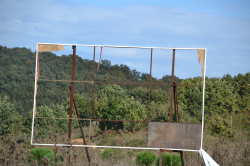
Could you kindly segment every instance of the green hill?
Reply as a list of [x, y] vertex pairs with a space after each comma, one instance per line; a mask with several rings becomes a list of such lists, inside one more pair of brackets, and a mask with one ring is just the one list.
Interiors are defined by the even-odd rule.
[[[17, 48], [9, 48], [0, 46], [0, 95], [2, 96], [7, 95], [19, 113], [25, 116], [33, 107], [35, 66], [35, 52], [33, 52], [29, 49], [16, 47]], [[100, 66], [100, 70], [96, 71], [98, 64], [95, 62], [95, 81], [106, 82], [123, 82], [132, 83], [130, 82], [142, 83], [149, 82], [149, 73], [141, 73], [135, 70], [132, 70], [127, 66], [123, 64], [119, 65], [111, 65], [111, 62], [107, 60], [102, 60]], [[71, 80], [72, 55], [66, 55], [58, 56], [50, 52], [39, 53], [40, 79], [67, 80]], [[54, 82], [44, 82], [38, 81], [37, 106], [45, 105], [49, 105], [57, 103], [61, 103], [67, 99], [70, 95], [69, 89], [70, 83]], [[76, 55], [76, 63], [75, 80], [92, 81], [93, 64], [93, 60], [83, 59]], [[86, 97], [91, 97], [91, 83], [75, 83], [75, 94], [80, 94]], [[171, 80], [171, 76], [167, 75], [162, 78], [163, 79], [152, 78], [152, 83], [170, 84]], [[105, 84], [94, 84], [94, 95], [106, 86]], [[127, 93], [136, 86], [130, 85], [120, 85], [123, 89], [127, 90]], [[160, 88], [168, 93], [170, 87], [152, 87], [153, 89]], [[182, 80], [177, 77], [174, 77], [177, 84]]]

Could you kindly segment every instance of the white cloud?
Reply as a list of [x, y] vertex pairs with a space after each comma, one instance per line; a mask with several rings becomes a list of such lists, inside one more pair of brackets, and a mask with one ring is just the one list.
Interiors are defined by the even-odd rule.
[[[12, 47], [17, 46], [35, 49], [36, 42], [55, 43], [67, 43], [117, 45], [161, 46], [172, 47], [208, 47], [207, 68], [207, 75], [211, 77], [221, 76], [225, 73], [242, 73], [249, 72], [250, 67], [239, 67], [238, 63], [245, 65], [245, 59], [249, 60], [250, 32], [249, 34], [250, 21], [245, 19], [207, 14], [199, 12], [192, 12], [164, 6], [134, 5], [129, 5], [120, 8], [110, 7], [103, 7], [56, 0], [50, 0], [40, 1], [26, 0], [22, 1], [16, 0], [2, 0], [0, 4], [0, 44], [5, 46]], [[122, 51], [113, 49], [102, 54], [110, 57], [119, 55], [120, 58], [137, 58], [137, 55], [144, 55], [136, 50], [128, 49]], [[230, 58], [239, 51], [244, 58]], [[178, 54], [176, 55], [188, 59], [189, 54]], [[148, 59], [144, 58], [139, 64], [148, 64]], [[232, 61], [235, 63], [231, 68], [226, 68]], [[180, 71], [180, 77], [185, 79], [185, 74]], [[142, 65], [137, 65], [137, 69], [144, 70]], [[222, 61], [217, 60], [221, 56], [226, 58]], [[160, 59], [162, 56], [160, 53], [155, 56]], [[153, 71], [162, 71], [156, 69]], [[184, 72], [193, 72], [188, 70]], [[217, 66], [225, 66], [220, 68]]]

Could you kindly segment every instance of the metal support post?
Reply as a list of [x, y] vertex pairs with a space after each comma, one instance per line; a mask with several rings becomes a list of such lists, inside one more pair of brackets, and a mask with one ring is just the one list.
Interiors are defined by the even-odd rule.
[[[73, 100], [76, 112], [78, 119], [79, 124], [82, 136], [84, 145], [87, 145], [87, 143], [85, 139], [85, 137], [82, 126], [80, 119], [80, 117], [77, 107], [76, 102], [74, 97], [73, 96]], [[89, 148], [85, 147], [87, 158], [89, 162], [91, 162], [88, 151], [88, 149]], [[71, 87], [70, 88], [71, 90]]]
[[173, 53], [172, 66], [172, 72], [171, 81], [171, 85], [170, 100], [170, 111], [169, 122], [173, 121], [172, 120], [172, 107], [173, 93], [173, 88], [174, 84], [173, 86], [174, 80], [174, 71], [175, 57], [175, 49], [173, 49]]
[[[71, 90], [70, 105], [70, 109], [69, 118], [72, 118], [73, 101], [74, 95], [74, 84], [75, 68], [75, 64], [76, 50], [76, 46], [72, 46], [73, 52], [72, 68], [72, 77], [71, 82], [72, 80], [71, 85]], [[68, 138], [70, 142], [71, 140], [71, 131], [72, 119], [69, 119], [68, 134]], [[69, 158], [68, 163], [70, 166], [70, 155], [69, 153]]]

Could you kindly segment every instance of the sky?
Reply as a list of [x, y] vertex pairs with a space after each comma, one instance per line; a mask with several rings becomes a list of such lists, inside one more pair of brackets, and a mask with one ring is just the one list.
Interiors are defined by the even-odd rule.
[[[221, 77], [225, 74], [236, 75], [240, 73], [244, 74], [250, 70], [250, 1], [246, 0], [202, 0], [198, 1], [186, 0], [175, 1], [157, 0], [152, 1], [146, 0], [130, 0], [122, 1], [108, 0], [104, 1], [62, 0], [0, 0], [0, 45], [10, 48], [17, 47], [25, 47], [30, 49], [35, 52], [36, 48], [36, 43], [56, 43], [69, 44], [106, 45], [158, 47], [168, 47], [203, 48], [207, 48], [206, 67], [206, 76], [211, 77]], [[149, 73], [151, 49], [129, 49], [103, 48], [102, 59], [110, 60], [112, 64], [124, 64], [137, 71]], [[176, 50], [175, 75], [182, 79], [192, 77], [201, 76], [201, 66], [198, 62], [198, 57], [196, 51], [192, 50]], [[160, 78], [165, 75], [171, 75], [172, 50], [159, 50], [153, 49], [152, 72], [153, 77]], [[85, 59], [93, 59], [93, 47], [76, 47], [76, 54]], [[72, 53], [71, 47], [65, 47], [65, 51], [54, 52], [59, 56], [63, 54], [67, 55]], [[96, 61], [99, 62], [100, 48], [96, 48]]]

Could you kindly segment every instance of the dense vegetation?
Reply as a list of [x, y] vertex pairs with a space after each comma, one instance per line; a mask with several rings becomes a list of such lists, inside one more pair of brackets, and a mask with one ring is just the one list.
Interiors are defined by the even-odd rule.
[[[33, 106], [35, 62], [35, 53], [26, 48], [9, 48], [0, 46], [0, 95], [2, 96], [7, 95], [19, 113], [26, 116]], [[52, 53], [48, 52], [39, 53], [40, 79], [69, 80], [71, 80], [72, 60], [72, 55], [63, 55], [59, 57]], [[149, 74], [145, 73], [141, 73], [135, 70], [131, 70], [128, 66], [122, 64], [120, 65], [111, 65], [111, 62], [107, 60], [101, 60], [100, 69], [97, 73], [97, 63], [95, 63], [95, 81], [110, 82], [147, 82], [149, 79]], [[70, 93], [69, 89], [70, 83], [40, 82], [38, 82], [37, 106], [61, 103], [67, 99]], [[93, 64], [93, 60], [83, 59], [76, 55], [76, 63], [75, 80], [92, 81]], [[75, 93], [80, 94], [86, 97], [91, 97], [91, 83], [75, 83]], [[162, 83], [169, 84], [171, 79], [170, 76], [166, 75], [161, 79], [152, 78], [152, 83]], [[106, 85], [102, 84], [95, 84], [94, 93], [95, 94], [101, 90]], [[122, 88], [129, 91], [134, 88], [134, 86], [128, 85], [121, 85]], [[175, 82], [180, 83], [180, 79], [175, 76]], [[168, 86], [163, 90], [167, 90]]]
[[[31, 112], [33, 104], [34, 80], [35, 53], [26, 48], [8, 48], [0, 46], [0, 98], [2, 118], [5, 120], [1, 122], [1, 134], [7, 133], [21, 128], [19, 123], [23, 121], [24, 131], [29, 131], [31, 120]], [[206, 78], [205, 108], [206, 114], [206, 122], [211, 121], [212, 130], [224, 130], [230, 128], [230, 116], [233, 116], [233, 120], [236, 127], [243, 128], [249, 124], [250, 100], [250, 90], [249, 86], [250, 80], [250, 73], [232, 77], [228, 74], [221, 78]], [[147, 120], [148, 96], [148, 86], [120, 85], [94, 84], [93, 118], [125, 120]], [[38, 116], [57, 117], [67, 117], [68, 113], [70, 91], [69, 90], [70, 83], [54, 82], [46, 82], [38, 81], [37, 108]], [[96, 71], [97, 63], [95, 63], [95, 81], [110, 82], [136, 82], [141, 83], [149, 81], [149, 74], [130, 69], [127, 65], [111, 65], [111, 62], [107, 60], [102, 60], [100, 67], [101, 71]], [[39, 54], [40, 75], [39, 79], [47, 79], [70, 80], [71, 76], [72, 55], [67, 56], [63, 54], [61, 57], [49, 52]], [[178, 87], [178, 94], [180, 114], [182, 122], [200, 122], [201, 119], [202, 87]], [[152, 85], [150, 112], [150, 121], [169, 121], [169, 87], [165, 86], [157, 87]], [[87, 83], [75, 83], [75, 90], [77, 106], [78, 106], [81, 118], [89, 118], [90, 114], [91, 96], [91, 84]], [[75, 80], [92, 80], [93, 61], [76, 56], [76, 69]], [[175, 76], [175, 83], [188, 85], [192, 84], [201, 85], [201, 77], [191, 78], [182, 80]], [[167, 75], [160, 79], [152, 78], [152, 83], [170, 84], [171, 77]], [[67, 125], [62, 122], [57, 122], [61, 131], [66, 131]], [[131, 128], [134, 124], [119, 123], [120, 127]], [[104, 124], [100, 127], [108, 129], [115, 124]], [[221, 122], [221, 126], [216, 126], [217, 122]], [[38, 123], [44, 124], [41, 119]]]
[[[8, 135], [13, 137], [19, 133], [25, 133], [30, 134], [31, 130], [32, 112], [34, 92], [34, 81], [35, 53], [26, 48], [9, 48], [0, 46], [0, 113], [1, 117], [0, 128], [0, 135]], [[205, 129], [212, 135], [234, 137], [235, 130], [249, 129], [250, 120], [250, 72], [243, 74], [238, 74], [237, 76], [225, 75], [221, 78], [210, 78], [206, 77], [205, 102]], [[94, 84], [94, 92], [92, 117], [100, 119], [125, 120], [133, 120], [142, 121], [147, 120], [148, 110], [149, 86], [105, 84]], [[69, 110], [70, 83], [56, 82], [46, 82], [38, 81], [37, 102], [37, 117], [49, 117], [68, 118]], [[107, 60], [102, 60], [100, 66], [101, 71], [96, 71], [98, 63], [94, 63], [95, 81], [106, 82], [133, 82], [140, 83], [149, 82], [149, 74], [130, 69], [127, 65], [111, 65], [111, 62]], [[180, 116], [181, 122], [194, 123], [201, 123], [201, 117], [202, 93], [202, 87], [188, 87], [180, 86], [178, 89], [178, 99]], [[39, 53], [40, 79], [71, 80], [72, 55], [63, 55], [59, 57], [52, 53]], [[150, 97], [150, 121], [169, 121], [169, 115], [170, 103], [169, 99], [170, 87], [166, 86], [152, 86]], [[36, 128], [35, 137], [44, 138], [50, 136], [54, 133], [66, 133], [68, 128], [68, 121], [63, 119], [56, 120], [50, 119], [36, 119], [35, 128]], [[80, 117], [88, 119], [90, 117], [91, 97], [91, 83], [75, 83], [75, 98]], [[75, 80], [83, 80], [92, 81], [93, 61], [76, 56], [76, 69]], [[146, 127], [146, 123], [116, 122], [110, 122], [100, 121], [99, 126], [100, 132], [110, 129], [137, 131]], [[201, 85], [201, 77], [189, 78], [183, 80], [175, 77], [176, 84], [193, 85]], [[159, 79], [152, 77], [152, 83], [166, 84], [170, 84], [171, 80], [171, 76], [167, 75]], [[78, 121], [73, 121], [73, 129], [78, 129]], [[89, 121], [83, 121], [84, 127], [89, 126]], [[176, 120], [176, 116], [172, 116], [172, 121]], [[73, 117], [76, 117], [75, 112]]]

